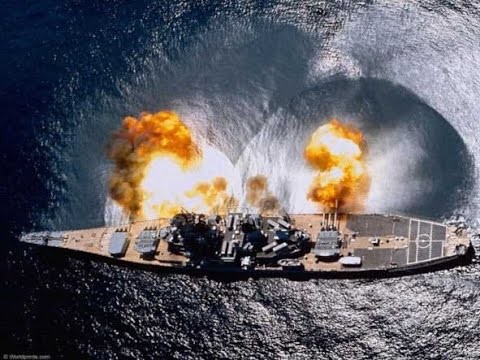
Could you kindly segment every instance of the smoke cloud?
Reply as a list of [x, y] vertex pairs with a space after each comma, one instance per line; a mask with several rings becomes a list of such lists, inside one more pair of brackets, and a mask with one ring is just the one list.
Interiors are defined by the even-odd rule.
[[263, 215], [277, 215], [281, 212], [284, 212], [279, 201], [268, 189], [268, 181], [266, 177], [262, 175], [257, 175], [247, 179], [246, 186], [246, 197], [247, 203], [254, 207]]
[[199, 197], [202, 199], [203, 203], [207, 205], [212, 213], [226, 214], [228, 210], [237, 206], [238, 206], [238, 201], [232, 196], [227, 193], [227, 188], [228, 184], [226, 179], [223, 177], [217, 177], [209, 182], [198, 182], [192, 190], [185, 192], [186, 196], [191, 198], [195, 197]]

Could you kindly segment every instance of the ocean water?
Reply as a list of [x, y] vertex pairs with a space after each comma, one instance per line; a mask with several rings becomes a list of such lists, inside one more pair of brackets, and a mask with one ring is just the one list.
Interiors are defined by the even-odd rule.
[[476, 2], [432, 1], [371, 1], [359, 2], [333, 1], [195, 2], [107, 1], [97, 4], [81, 1], [3, 2], [1, 20], [0, 103], [3, 111], [1, 138], [1, 225], [0, 352], [7, 354], [49, 354], [52, 358], [303, 359], [480, 359], [480, 266], [473, 265], [427, 274], [391, 279], [290, 281], [276, 279], [230, 282], [144, 272], [22, 246], [16, 239], [23, 230], [80, 228], [114, 221], [105, 186], [109, 168], [104, 149], [109, 136], [124, 116], [164, 109], [176, 110], [200, 139], [224, 153], [243, 179], [258, 173], [274, 174], [269, 185], [289, 211], [309, 211], [302, 188], [310, 175], [299, 155], [310, 132], [333, 116], [362, 129], [367, 141], [372, 187], [366, 203], [368, 211], [409, 213], [431, 217], [444, 217], [460, 213], [477, 222], [480, 217], [480, 125], [478, 121], [480, 84], [480, 7]]

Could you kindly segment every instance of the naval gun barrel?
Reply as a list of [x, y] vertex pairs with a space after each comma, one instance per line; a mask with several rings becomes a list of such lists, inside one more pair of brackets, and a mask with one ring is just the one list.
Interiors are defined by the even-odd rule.
[[278, 224], [287, 229], [290, 229], [291, 228], [291, 224], [287, 222], [282, 219], [278, 219], [280, 220], [277, 220]]
[[268, 219], [267, 224], [274, 228], [275, 228], [279, 227], [279, 223], [275, 222], [274, 220]]

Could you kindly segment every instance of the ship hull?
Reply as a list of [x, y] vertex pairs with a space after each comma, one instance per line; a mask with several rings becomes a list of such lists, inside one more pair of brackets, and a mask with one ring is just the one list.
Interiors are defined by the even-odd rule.
[[184, 266], [165, 266], [154, 262], [144, 263], [126, 261], [120, 258], [110, 257], [68, 249], [46, 247], [27, 244], [22, 245], [36, 250], [37, 254], [48, 263], [55, 262], [60, 258], [64, 260], [73, 259], [85, 262], [93, 261], [135, 270], [139, 270], [162, 274], [180, 274], [198, 277], [206, 277], [221, 281], [240, 281], [250, 279], [275, 278], [285, 278], [297, 281], [306, 281], [314, 279], [369, 279], [390, 278], [415, 275], [450, 269], [471, 264], [473, 257], [471, 249], [464, 255], [454, 255], [426, 262], [407, 265], [394, 268], [378, 268], [374, 269], [344, 268], [338, 271], [324, 270], [313, 271], [276, 269], [243, 269], [232, 266], [220, 266], [201, 268], [196, 268]]
[[119, 265], [165, 273], [177, 273], [226, 279], [265, 278], [283, 277], [300, 280], [316, 278], [372, 278], [402, 276], [448, 268], [469, 263], [472, 259], [472, 245], [465, 228], [441, 223], [434, 220], [394, 215], [374, 214], [295, 214], [288, 216], [267, 217], [241, 213], [231, 213], [225, 217], [217, 216], [206, 218], [196, 214], [178, 214], [175, 218], [133, 222], [119, 227], [105, 227], [67, 231], [37, 232], [22, 235], [20, 239], [22, 243], [36, 246], [55, 257], [52, 261], [66, 255], [84, 259], [93, 259]]

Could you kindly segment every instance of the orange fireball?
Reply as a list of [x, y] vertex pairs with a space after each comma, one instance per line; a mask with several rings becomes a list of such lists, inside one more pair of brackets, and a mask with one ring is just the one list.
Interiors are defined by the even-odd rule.
[[121, 128], [113, 136], [108, 148], [108, 156], [115, 163], [109, 181], [110, 196], [134, 219], [150, 219], [172, 216], [183, 208], [193, 211], [209, 212], [234, 200], [228, 195], [228, 184], [226, 178], [219, 178], [212, 166], [225, 161], [218, 152], [210, 147], [200, 148], [195, 141], [190, 130], [174, 112], [162, 111], [154, 114], [142, 113], [139, 118], [125, 117]]
[[370, 181], [364, 159], [364, 151], [365, 145], [362, 134], [359, 130], [341, 123], [340, 121], [333, 119], [328, 123], [319, 127], [312, 135], [304, 151], [304, 156], [309, 166], [317, 170], [306, 197], [327, 209], [335, 208], [337, 199], [339, 205], [354, 211], [361, 208], [364, 196], [368, 192]]

